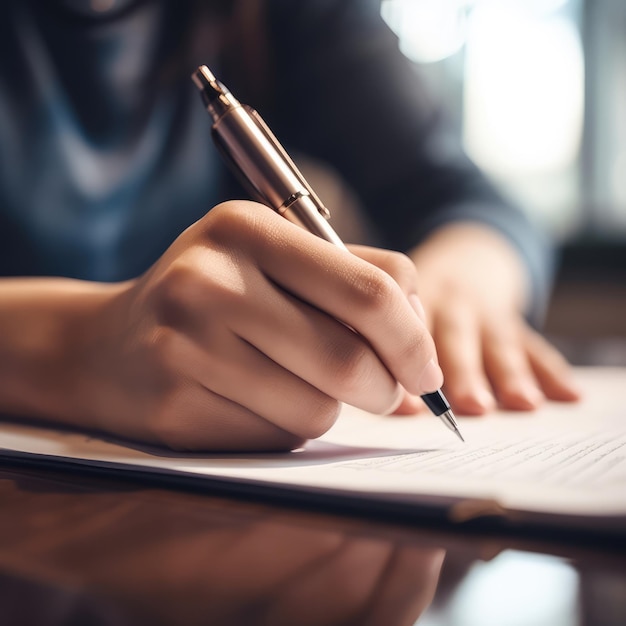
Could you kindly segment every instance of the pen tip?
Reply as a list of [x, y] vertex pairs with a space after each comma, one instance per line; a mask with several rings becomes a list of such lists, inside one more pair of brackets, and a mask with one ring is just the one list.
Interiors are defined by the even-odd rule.
[[439, 416], [447, 427], [452, 431], [459, 437], [461, 441], [466, 442], [461, 434], [452, 409], [449, 409], [443, 413]]
[[465, 443], [465, 440], [459, 430], [453, 411], [450, 409], [448, 412], [448, 417], [451, 425], [454, 431], [461, 441]]

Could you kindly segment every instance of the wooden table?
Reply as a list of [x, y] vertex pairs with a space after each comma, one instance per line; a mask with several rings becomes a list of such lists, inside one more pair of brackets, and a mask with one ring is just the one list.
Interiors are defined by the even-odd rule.
[[[594, 544], [589, 545], [552, 538], [549, 542], [461, 531], [404, 525], [388, 519], [375, 520], [180, 489], [166, 488], [153, 483], [94, 474], [87, 475], [4, 463], [0, 465], [0, 622], [1, 626], [100, 625], [292, 625], [296, 626], [338, 624], [395, 626], [414, 623], [425, 610], [423, 618], [444, 613], [473, 566], [500, 554], [543, 555], [548, 564], [562, 563], [579, 577], [576, 602], [579, 624], [608, 625], [626, 623], [626, 553], [623, 547]], [[457, 620], [438, 623], [463, 626], [457, 615]]]

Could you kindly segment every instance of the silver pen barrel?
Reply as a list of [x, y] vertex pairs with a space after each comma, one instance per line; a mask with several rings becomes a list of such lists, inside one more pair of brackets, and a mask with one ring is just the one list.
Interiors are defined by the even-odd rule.
[[206, 66], [202, 66], [191, 76], [201, 92], [204, 102], [213, 121], [212, 131], [214, 140], [223, 155], [242, 176], [242, 180], [254, 198], [274, 209], [289, 220], [316, 235], [342, 248], [346, 247], [327, 221], [329, 213], [307, 183], [293, 162], [257, 113], [237, 100], [224, 85], [219, 82]]

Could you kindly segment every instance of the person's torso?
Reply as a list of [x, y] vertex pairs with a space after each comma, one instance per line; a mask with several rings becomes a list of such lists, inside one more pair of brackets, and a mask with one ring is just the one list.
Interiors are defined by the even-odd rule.
[[[219, 184], [221, 167], [210, 140], [210, 123], [189, 78], [188, 30], [193, 27], [188, 3], [112, 1], [110, 14], [97, 15], [98, 3], [75, 0], [59, 0], [45, 3], [11, 2], [0, 31], [0, 274], [64, 275], [96, 280], [122, 280], [142, 273], [182, 231], [224, 196]], [[202, 62], [212, 63], [218, 43], [210, 40], [218, 32], [205, 29]]]

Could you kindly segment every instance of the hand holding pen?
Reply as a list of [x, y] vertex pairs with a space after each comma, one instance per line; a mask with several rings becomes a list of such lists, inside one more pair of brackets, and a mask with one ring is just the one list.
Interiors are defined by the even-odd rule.
[[[5, 280], [0, 290], [0, 327], [4, 323], [2, 355], [9, 356], [0, 387], [0, 410], [177, 449], [209, 451], [273, 451], [294, 449], [328, 431], [338, 417], [342, 401], [374, 413], [392, 412], [400, 401], [409, 408], [417, 395], [437, 391], [442, 382], [433, 340], [411, 301], [417, 292], [417, 275], [412, 261], [402, 254], [352, 245], [349, 253], [339, 241], [329, 243], [323, 234], [332, 232], [309, 189], [295, 170], [271, 171], [277, 185], [287, 183], [289, 193], [263, 198], [279, 211], [302, 221], [295, 224], [262, 204], [238, 199], [220, 204], [185, 229], [147, 270], [137, 277], [115, 284], [55, 278]], [[241, 116], [267, 140], [271, 137], [246, 114]], [[260, 160], [246, 163], [243, 152], [241, 165], [258, 167]], [[160, 223], [145, 222], [145, 229], [159, 229]], [[317, 224], [321, 237], [309, 233]]]
[[[253, 109], [240, 103], [223, 84], [219, 82], [206, 66], [201, 66], [192, 77], [213, 120], [212, 132], [216, 144], [225, 159], [255, 199], [265, 204], [290, 221], [342, 249], [348, 250], [327, 221], [331, 215], [262, 119]], [[426, 365], [420, 378], [423, 387], [435, 387], [431, 389], [417, 389], [429, 409], [442, 420], [444, 424], [463, 440], [451, 409], [442, 392], [438, 388], [441, 384], [443, 376], [432, 358]], [[397, 378], [410, 391], [416, 392], [415, 385]], [[382, 358], [395, 376], [395, 368]], [[438, 378], [441, 382], [434, 384]]]

